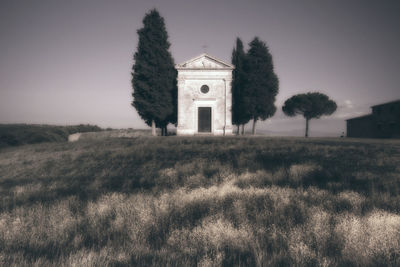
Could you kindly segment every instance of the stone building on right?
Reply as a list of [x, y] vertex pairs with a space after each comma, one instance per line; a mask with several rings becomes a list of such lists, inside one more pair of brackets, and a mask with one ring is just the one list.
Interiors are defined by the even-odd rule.
[[372, 106], [372, 114], [362, 116], [353, 118], [346, 120], [347, 130], [347, 137], [374, 138], [400, 138], [400, 100], [397, 100], [386, 103]]

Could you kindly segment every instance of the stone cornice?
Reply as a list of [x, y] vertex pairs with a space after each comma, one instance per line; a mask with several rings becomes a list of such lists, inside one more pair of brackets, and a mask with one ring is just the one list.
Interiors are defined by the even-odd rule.
[[[225, 62], [207, 54], [204, 53], [200, 55], [191, 59], [180, 64], [176, 64], [175, 67], [177, 69], [181, 69], [200, 70], [211, 70], [226, 69], [230, 70], [234, 69], [234, 66], [231, 64]], [[184, 66], [190, 64], [190, 63], [200, 59], [201, 58], [207, 58], [221, 66], [222, 67], [216, 68], [200, 67], [196, 68], [192, 67], [186, 67]]]

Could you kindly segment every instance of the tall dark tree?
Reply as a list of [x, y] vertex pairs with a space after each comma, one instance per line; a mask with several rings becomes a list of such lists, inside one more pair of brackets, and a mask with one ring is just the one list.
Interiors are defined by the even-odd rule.
[[246, 84], [246, 72], [245, 68], [246, 64], [246, 54], [244, 51], [243, 44], [240, 38], [236, 38], [236, 45], [232, 52], [232, 57], [231, 61], [235, 68], [232, 74], [232, 123], [237, 126], [237, 132], [239, 135], [239, 128], [242, 124], [242, 129], [247, 122], [251, 119], [250, 115], [247, 111], [247, 109], [244, 104], [245, 104], [244, 97], [244, 92]]
[[132, 73], [133, 99], [132, 104], [146, 124], [152, 127], [152, 134], [156, 135], [155, 129], [156, 125], [164, 130], [169, 122], [176, 122], [176, 112], [174, 113], [176, 102], [175, 100], [177, 87], [176, 80], [177, 73], [174, 67], [174, 62], [169, 50], [170, 45], [165, 25], [164, 20], [156, 9], [151, 9], [145, 16], [143, 20], [143, 27], [137, 31], [139, 38], [137, 50], [134, 56], [134, 64], [132, 68]]
[[174, 86], [172, 89], [171, 93], [172, 99], [172, 103], [173, 109], [172, 113], [168, 116], [162, 121], [157, 121], [156, 119], [156, 127], [161, 129], [161, 135], [165, 136], [168, 135], [167, 127], [169, 123], [174, 124], [176, 127], [177, 121], [177, 80], [176, 82], [177, 71], [175, 70], [176, 73], [174, 83], [173, 81]]
[[174, 68], [175, 75], [174, 76], [173, 87], [171, 93], [173, 110], [171, 114], [168, 117], [167, 115], [165, 128], [164, 132], [166, 136], [167, 134], [167, 127], [168, 123], [175, 124], [173, 125], [177, 126], [177, 104], [178, 106], [177, 100], [178, 96], [177, 95], [178, 91], [177, 93], [177, 70]]
[[256, 122], [259, 120], [265, 120], [275, 114], [276, 108], [274, 103], [279, 89], [279, 83], [278, 78], [274, 71], [272, 56], [266, 44], [257, 37], [255, 37], [250, 43], [246, 58], [247, 68], [247, 76], [246, 89], [244, 93], [244, 97], [245, 105], [253, 121], [252, 133], [256, 135]]
[[295, 116], [298, 114], [302, 115], [306, 120], [305, 137], [308, 137], [309, 124], [309, 120], [313, 119], [317, 119], [324, 115], [330, 115], [336, 111], [337, 107], [336, 103], [332, 100], [330, 100], [328, 96], [324, 94], [316, 92], [311, 92], [304, 94], [297, 94], [286, 100], [282, 108], [284, 113], [289, 116]]

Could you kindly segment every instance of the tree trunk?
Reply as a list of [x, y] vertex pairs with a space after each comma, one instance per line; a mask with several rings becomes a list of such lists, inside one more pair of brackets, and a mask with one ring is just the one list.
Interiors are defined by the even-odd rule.
[[167, 124], [166, 126], [165, 124], [164, 129], [164, 135], [167, 136], [168, 136]]
[[241, 131], [241, 135], [244, 135], [245, 127], [244, 129], [245, 125], [245, 124], [240, 125], [242, 126]]
[[252, 134], [255, 135], [256, 135], [256, 125], [257, 119], [254, 118], [253, 121]]
[[152, 120], [152, 136], [156, 136], [157, 134], [156, 133], [155, 122], [156, 121]]
[[309, 124], [309, 120], [307, 117], [306, 119], [306, 123], [305, 136], [307, 139], [308, 135]]
[[240, 125], [238, 123], [237, 128], [237, 135], [241, 134], [240, 133]]

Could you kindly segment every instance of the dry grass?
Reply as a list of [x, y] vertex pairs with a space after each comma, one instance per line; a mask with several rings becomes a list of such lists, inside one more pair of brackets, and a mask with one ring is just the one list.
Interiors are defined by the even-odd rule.
[[108, 265], [211, 266], [283, 266], [287, 265], [308, 266], [355, 266], [400, 265], [400, 205], [399, 190], [400, 142], [365, 142], [348, 140], [253, 138], [152, 138], [140, 137], [135, 139], [115, 139], [99, 141], [81, 141], [71, 144], [43, 144], [4, 149], [0, 154], [0, 266], [104, 266]]

